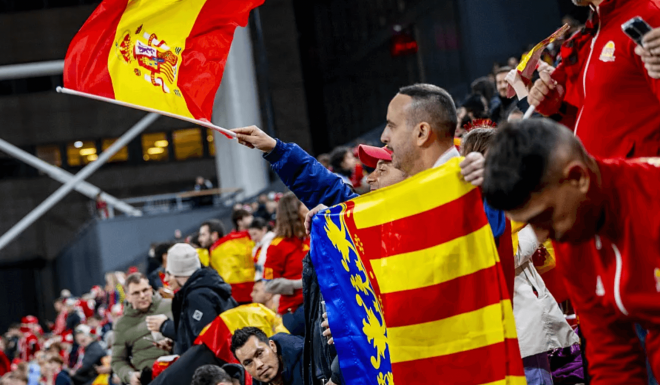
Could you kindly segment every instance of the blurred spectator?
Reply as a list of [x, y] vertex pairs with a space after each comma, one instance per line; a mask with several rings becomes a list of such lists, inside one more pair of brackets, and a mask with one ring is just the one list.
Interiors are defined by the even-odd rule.
[[91, 332], [91, 328], [86, 325], [79, 325], [75, 331], [75, 339], [77, 343], [82, 349], [82, 354], [79, 355], [77, 364], [72, 375], [72, 380], [75, 385], [90, 385], [98, 375], [95, 367], [102, 365], [101, 359], [106, 356], [106, 353], [94, 336]]
[[357, 161], [352, 151], [346, 147], [337, 147], [330, 153], [330, 163], [333, 172], [340, 176], [345, 183], [352, 186], [351, 178], [353, 175]]
[[253, 217], [251, 213], [244, 209], [235, 210], [232, 214], [232, 222], [234, 226], [234, 231], [239, 232], [243, 231], [247, 231], [253, 219]]
[[236, 301], [232, 298], [230, 285], [224, 282], [215, 270], [202, 268], [197, 251], [188, 244], [179, 243], [174, 245], [168, 252], [168, 265], [166, 275], [170, 288], [176, 292], [172, 304], [172, 320], [166, 315], [147, 316], [147, 327], [153, 332], [160, 332], [165, 336], [175, 341], [174, 348], [174, 353], [180, 355], [189, 349], [203, 328], [217, 317], [222, 312], [237, 306]]
[[204, 365], [196, 369], [192, 380], [191, 385], [233, 385], [235, 384], [232, 378], [225, 370], [218, 366], [214, 365]]
[[276, 237], [268, 248], [266, 260], [264, 267], [264, 276], [266, 280], [266, 291], [275, 294], [281, 294], [278, 312], [282, 316], [284, 325], [293, 335], [304, 335], [305, 325], [303, 304], [302, 281], [302, 261], [309, 250], [309, 239], [306, 235], [304, 223], [308, 210], [293, 193], [289, 192], [279, 202], [277, 214], [277, 226], [275, 230]]
[[64, 306], [67, 313], [65, 330], [72, 332], [76, 330], [74, 329], [82, 322], [82, 318], [77, 308], [77, 303], [76, 299], [72, 298], [67, 298], [64, 302]]
[[488, 147], [494, 136], [496, 131], [492, 128], [475, 128], [468, 132], [462, 139], [460, 152], [463, 157], [472, 152], [479, 152], [485, 155]]
[[213, 187], [212, 183], [208, 180], [201, 176], [197, 176], [199, 177], [196, 177], [196, 181], [194, 186], [193, 189], [195, 191], [199, 191], [206, 190], [214, 188]]
[[486, 107], [490, 109], [492, 105], [498, 101], [496, 97], [496, 87], [494, 83], [489, 77], [486, 76], [475, 79], [471, 85], [472, 94], [477, 94], [481, 95], [485, 98], [488, 103]]
[[331, 168], [330, 157], [330, 156], [331, 155], [323, 153], [325, 154], [321, 154], [317, 157], [317, 161], [325, 167], [325, 168], [329, 169]]
[[280, 295], [275, 295], [266, 291], [265, 286], [265, 280], [261, 279], [255, 282], [251, 295], [253, 303], [261, 304], [265, 306], [271, 310], [277, 313], [279, 302]]
[[501, 68], [495, 73], [497, 90], [496, 102], [491, 107], [490, 112], [491, 118], [495, 123], [499, 124], [505, 120], [510, 112], [516, 107], [517, 98], [507, 98], [508, 86], [509, 85], [505, 78], [508, 73], [512, 70], [512, 67], [506, 66]]
[[265, 384], [298, 385], [303, 385], [302, 359], [303, 351], [303, 339], [299, 337], [280, 333], [273, 336], [269, 339], [264, 332], [257, 328], [247, 327], [235, 331], [232, 337], [231, 350], [234, 355], [253, 379]]
[[11, 324], [5, 336], [5, 352], [7, 356], [10, 361], [19, 356], [19, 350], [18, 352], [20, 337], [21, 339], [20, 324]]
[[[213, 187], [212, 183], [208, 180], [201, 176], [196, 177], [196, 182], [193, 188], [194, 191], [198, 192], [212, 189]], [[193, 203], [195, 207], [213, 205], [213, 195], [206, 195], [204, 196], [193, 197]]]
[[17, 370], [7, 374], [7, 375], [2, 378], [2, 385], [27, 385], [28, 381], [27, 373], [22, 371]]
[[269, 245], [275, 237], [275, 233], [268, 230], [268, 225], [264, 219], [260, 218], [255, 218], [252, 222], [248, 231], [251, 238], [255, 243], [252, 253], [252, 257], [255, 264], [255, 281], [260, 281], [263, 277], [263, 271]]
[[150, 286], [156, 290], [164, 287], [164, 282], [165, 273], [167, 266], [167, 252], [169, 248], [174, 244], [166, 242], [157, 245], [154, 249], [154, 258], [160, 263], [160, 267], [152, 272], [148, 278]]
[[517, 67], [519, 63], [519, 59], [515, 57], [511, 56], [507, 61], [507, 66], [512, 68], [516, 68]]
[[42, 369], [43, 376], [45, 380], [45, 385], [74, 385], [66, 370], [63, 370], [64, 360], [58, 355], [49, 354], [46, 359], [45, 364]]
[[479, 119], [488, 119], [489, 117], [486, 100], [481, 94], [470, 94], [463, 103], [457, 110], [457, 121], [458, 123], [455, 132], [455, 137], [462, 137], [466, 132], [465, 126], [474, 120]]
[[509, 122], [520, 120], [522, 120], [524, 116], [524, 112], [520, 110], [520, 109], [516, 107], [509, 113], [507, 120]]
[[144, 275], [140, 273], [135, 273], [128, 276], [126, 280], [126, 288], [128, 304], [125, 308], [124, 315], [114, 324], [114, 341], [112, 345], [112, 369], [124, 383], [132, 385], [139, 385], [142, 371], [151, 368], [156, 359], [166, 353], [152, 343], [157, 339], [145, 328], [146, 318], [151, 315], [158, 315], [162, 314], [169, 318], [172, 317], [172, 301], [153, 294], [152, 288]]
[[200, 227], [198, 241], [200, 246], [207, 249], [209, 248], [224, 236], [225, 231], [221, 221], [214, 219], [202, 223]]

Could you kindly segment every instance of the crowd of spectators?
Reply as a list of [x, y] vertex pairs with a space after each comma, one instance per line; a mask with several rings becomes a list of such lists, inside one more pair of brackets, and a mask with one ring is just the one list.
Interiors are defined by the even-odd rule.
[[[261, 194], [255, 200], [234, 205], [229, 232], [218, 218], [205, 221], [194, 234], [153, 244], [147, 269], [106, 273], [104, 287], [96, 286], [77, 298], [64, 289], [54, 304], [58, 317], [47, 326], [31, 315], [12, 325], [0, 341], [1, 385], [36, 384], [74, 385], [129, 384], [283, 384], [287, 385], [344, 384], [316, 272], [308, 254], [310, 218], [324, 208], [388, 186], [464, 155], [461, 170], [466, 182], [483, 188], [483, 207], [498, 246], [515, 239], [511, 258], [501, 262], [512, 299], [519, 345], [527, 379], [529, 384], [585, 383], [592, 373], [595, 383], [647, 383], [654, 375], [644, 367], [660, 364], [657, 350], [645, 352], [643, 342], [655, 343], [656, 288], [645, 282], [631, 285], [646, 251], [657, 257], [657, 220], [647, 227], [615, 224], [623, 206], [630, 212], [635, 211], [631, 197], [620, 205], [606, 204], [603, 182], [620, 196], [633, 192], [612, 176], [616, 174], [639, 185], [646, 205], [657, 205], [651, 183], [660, 176], [655, 170], [620, 160], [609, 163], [589, 156], [590, 151], [601, 157], [635, 157], [659, 154], [657, 142], [637, 144], [638, 125], [619, 123], [633, 139], [632, 150], [594, 136], [592, 125], [577, 133], [582, 143], [565, 127], [577, 128], [578, 121], [570, 116], [575, 84], [570, 78], [560, 88], [556, 78], [573, 63], [562, 63], [559, 46], [563, 37], [543, 53], [544, 68], [529, 87], [529, 101], [540, 113], [563, 123], [566, 127], [545, 118], [520, 121], [529, 102], [508, 98], [505, 77], [519, 62], [515, 57], [472, 83], [470, 95], [458, 102], [440, 87], [421, 83], [400, 88], [387, 109], [387, 125], [380, 137], [386, 148], [361, 144], [355, 148], [340, 147], [314, 158], [295, 145], [272, 138], [255, 126], [235, 129], [239, 143], [260, 151], [291, 192]], [[575, 258], [580, 269], [558, 269], [568, 281], [570, 295], [554, 289], [543, 265], [553, 246], [548, 240], [567, 242], [561, 251]], [[601, 112], [581, 95], [583, 121], [603, 123]], [[637, 69], [639, 93], [657, 82], [642, 67]], [[616, 263], [604, 264], [598, 259], [604, 243], [611, 246]], [[656, 93], [652, 99], [638, 100], [655, 117], [660, 116]], [[607, 25], [607, 7], [601, 10], [601, 32], [620, 27]], [[618, 240], [621, 250], [607, 236], [625, 234], [628, 240]], [[659, 282], [657, 263], [645, 265]], [[631, 58], [649, 60], [654, 52], [648, 51]], [[196, 182], [199, 190], [211, 188], [202, 177]], [[574, 307], [578, 308], [580, 327], [576, 329]], [[580, 26], [568, 20], [573, 34]], [[599, 233], [605, 224], [612, 233]], [[575, 34], [579, 39], [590, 25]]]

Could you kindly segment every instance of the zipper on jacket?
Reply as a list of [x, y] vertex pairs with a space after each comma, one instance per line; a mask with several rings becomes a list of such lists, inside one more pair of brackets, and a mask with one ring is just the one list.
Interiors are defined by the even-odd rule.
[[620, 291], [621, 278], [622, 270], [622, 258], [618, 248], [612, 242], [612, 247], [614, 251], [615, 255], [616, 263], [616, 270], [614, 284], [614, 298], [618, 308], [625, 316], [629, 315], [628, 311], [625, 308], [622, 302]]
[[583, 85], [583, 105], [581, 109], [576, 122], [574, 131], [574, 135], [577, 135], [578, 128], [584, 108], [584, 102], [586, 99], [587, 94], [586, 93], [586, 79], [589, 67], [593, 52], [594, 47], [597, 39], [599, 35], [602, 23], [602, 20], [600, 20], [599, 6], [596, 6], [596, 12], [599, 17], [599, 21], [597, 31], [591, 43], [590, 51], [587, 62], [585, 68], [582, 81]]

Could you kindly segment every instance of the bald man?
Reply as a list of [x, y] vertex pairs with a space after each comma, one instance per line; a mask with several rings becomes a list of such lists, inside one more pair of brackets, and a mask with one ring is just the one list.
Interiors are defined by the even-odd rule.
[[634, 322], [649, 330], [646, 349], [651, 366], [657, 373], [660, 364], [660, 228], [660, 159], [616, 160], [598, 160], [588, 155], [579, 140], [566, 128], [548, 119], [530, 119], [509, 124], [499, 129], [486, 158], [483, 187], [484, 197], [493, 207], [503, 210], [515, 221], [531, 224], [540, 238], [548, 237], [554, 240], [558, 269], [563, 276], [572, 302], [580, 319], [580, 326], [588, 342], [586, 352], [593, 384], [647, 384], [647, 372], [644, 353], [634, 331]]

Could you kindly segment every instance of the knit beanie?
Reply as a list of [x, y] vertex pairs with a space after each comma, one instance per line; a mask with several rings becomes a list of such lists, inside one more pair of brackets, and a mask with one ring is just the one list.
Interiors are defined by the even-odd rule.
[[189, 277], [197, 270], [201, 268], [201, 265], [197, 251], [193, 247], [188, 244], [182, 243], [177, 243], [168, 250], [167, 257], [167, 272], [172, 275], [178, 277]]

